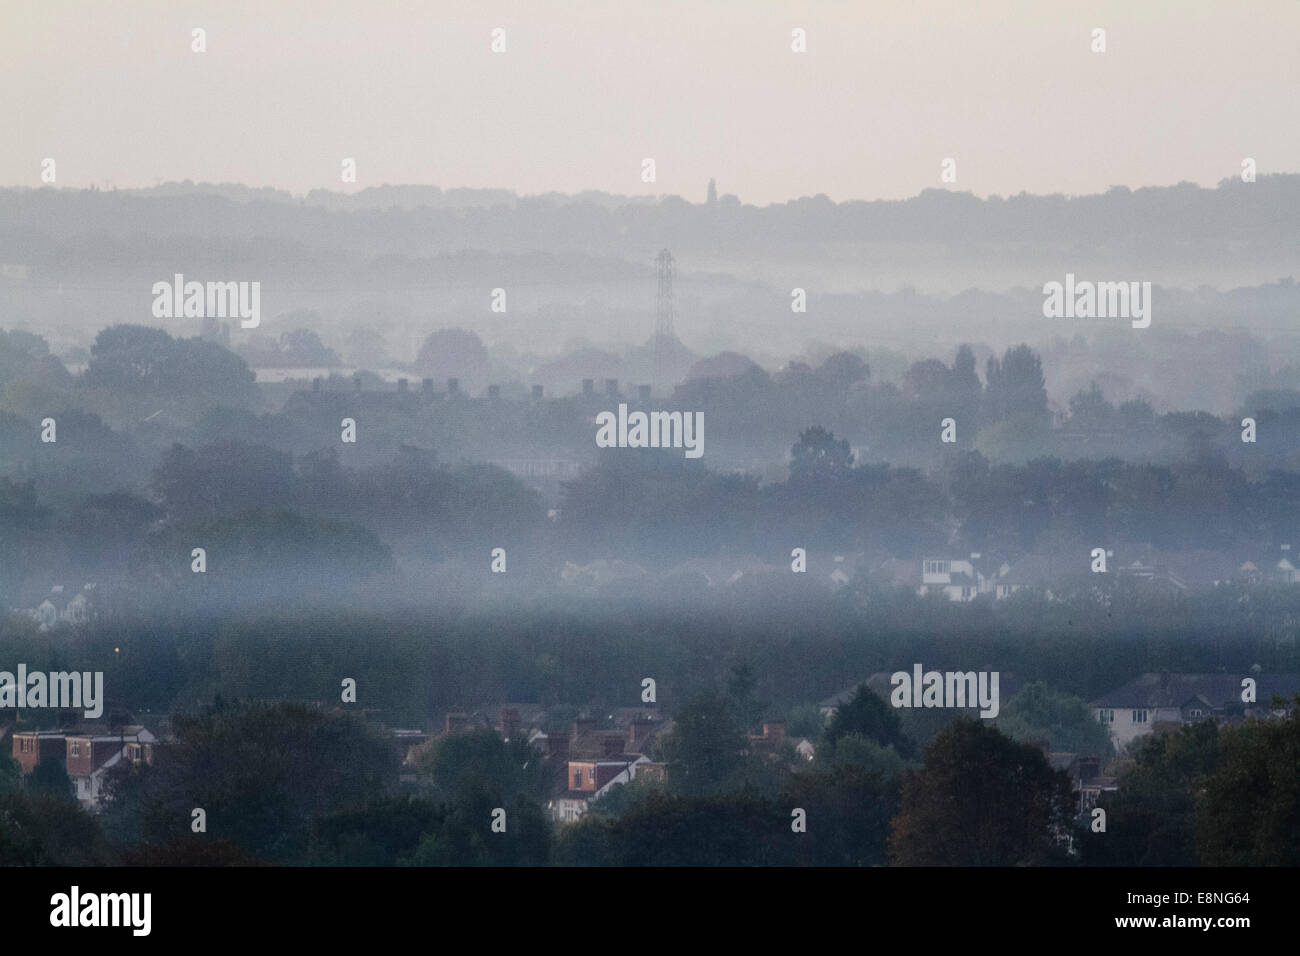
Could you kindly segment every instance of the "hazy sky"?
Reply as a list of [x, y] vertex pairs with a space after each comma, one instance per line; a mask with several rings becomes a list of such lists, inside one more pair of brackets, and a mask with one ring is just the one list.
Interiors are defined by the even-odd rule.
[[[700, 202], [709, 177], [747, 202], [763, 204], [822, 192], [834, 199], [903, 197], [940, 184], [941, 160], [957, 159], [957, 188], [985, 194], [1101, 192], [1111, 185], [1206, 184], [1239, 174], [1242, 158], [1255, 157], [1260, 173], [1300, 171], [1300, 0], [1119, 0], [1115, 2], [960, 0], [954, 2], [733, 0], [550, 2], [337, 0], [184, 2], [180, 0], [0, 0], [0, 185], [39, 185], [42, 158], [55, 158], [59, 186], [146, 186], [165, 180], [228, 181], [293, 190], [361, 188], [386, 182], [573, 192], [588, 188], [627, 194], [677, 193]], [[340, 183], [342, 158], [357, 159], [357, 185]], [[207, 30], [207, 53], [190, 52], [193, 27]], [[791, 30], [807, 30], [807, 53], [791, 52]], [[657, 183], [641, 182], [642, 158], [656, 159]], [[494, 27], [506, 29], [506, 53], [489, 49]], [[1090, 51], [1094, 27], [1106, 29], [1106, 53]]]

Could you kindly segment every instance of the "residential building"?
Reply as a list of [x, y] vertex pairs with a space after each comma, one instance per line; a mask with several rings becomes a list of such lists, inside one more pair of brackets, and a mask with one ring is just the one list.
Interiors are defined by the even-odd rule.
[[32, 772], [39, 763], [48, 760], [63, 762], [65, 755], [65, 732], [61, 730], [44, 731], [14, 732], [12, 736], [12, 756], [20, 765], [24, 774]]
[[550, 739], [556, 746], [555, 753], [564, 759], [565, 775], [560, 791], [549, 801], [548, 808], [553, 819], [559, 822], [572, 822], [581, 818], [592, 803], [612, 790], [635, 779], [644, 767], [653, 779], [663, 779], [663, 765], [650, 759], [658, 737], [667, 729], [667, 723], [647, 713], [633, 711], [629, 716], [625, 711], [609, 715], [611, 719], [626, 724], [625, 729], [597, 730], [595, 718], [583, 717], [575, 721], [571, 738], [553, 734]]
[[66, 738], [66, 770], [74, 785], [77, 798], [87, 809], [97, 808], [106, 774], [124, 761], [134, 766], [152, 764], [156, 736], [141, 725], [124, 726], [118, 733], [67, 733]]
[[[1151, 732], [1161, 725], [1175, 727], [1205, 719], [1228, 721], [1275, 715], [1271, 702], [1275, 695], [1289, 701], [1300, 691], [1300, 674], [1189, 674], [1145, 673], [1130, 683], [1098, 698], [1092, 705], [1097, 719], [1106, 725], [1117, 750], [1126, 749], [1137, 739]], [[1246, 677], [1255, 680], [1254, 702], [1242, 701]]]
[[158, 738], [142, 725], [126, 725], [116, 732], [105, 733], [100, 730], [67, 730], [17, 732], [13, 734], [13, 756], [21, 765], [24, 773], [31, 773], [40, 763], [53, 760], [63, 765], [74, 786], [76, 796], [86, 809], [96, 810], [106, 774], [124, 761], [132, 765], [151, 764]]
[[53, 586], [41, 600], [22, 612], [37, 622], [41, 631], [47, 631], [62, 623], [73, 625], [86, 624], [90, 619], [93, 599], [97, 587], [96, 583], [86, 583], [80, 590], [59, 585]]

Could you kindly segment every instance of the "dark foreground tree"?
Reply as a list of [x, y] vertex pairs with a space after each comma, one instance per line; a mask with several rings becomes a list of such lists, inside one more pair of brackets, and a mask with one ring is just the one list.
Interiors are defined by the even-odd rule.
[[1092, 866], [1193, 866], [1199, 863], [1196, 847], [1197, 794], [1202, 790], [1205, 777], [1219, 767], [1222, 759], [1219, 727], [1208, 720], [1180, 728], [1177, 732], [1152, 734], [1136, 743], [1131, 750], [1132, 763], [1119, 775], [1117, 791], [1101, 795], [1097, 805], [1107, 813], [1105, 833], [1084, 832], [1080, 847], [1084, 863]]
[[1288, 717], [1275, 721], [1254, 720], [1241, 727], [1230, 727], [1221, 733], [1222, 765], [1206, 778], [1196, 826], [1200, 863], [1213, 866], [1300, 866], [1300, 699], [1296, 700]]
[[902, 757], [909, 757], [912, 753], [912, 742], [903, 736], [897, 711], [864, 684], [859, 686], [851, 699], [837, 708], [825, 732], [825, 743], [833, 747], [842, 736], [855, 733], [882, 746], [893, 746]]
[[[299, 862], [306, 847], [314, 819], [383, 795], [396, 787], [398, 761], [390, 741], [377, 729], [350, 715], [293, 704], [218, 707], [203, 715], [174, 718], [173, 727], [178, 740], [156, 752], [154, 765], [114, 781], [106, 800], [114, 805], [106, 816], [115, 822], [139, 814], [142, 842], [160, 848], [191, 837], [194, 807], [203, 809], [207, 835], [230, 842], [247, 855], [277, 862]], [[112, 831], [126, 834], [116, 824]]]
[[680, 711], [671, 732], [663, 738], [662, 747], [668, 766], [669, 781], [672, 788], [681, 794], [693, 796], [719, 793], [728, 790], [742, 769], [746, 740], [736, 723], [726, 698], [715, 692], [707, 692], [689, 703]]
[[892, 862], [899, 865], [1009, 866], [1063, 862], [1074, 802], [1068, 776], [1051, 768], [1040, 749], [1013, 741], [988, 724], [969, 718], [959, 718], [938, 734], [925, 749], [923, 769], [903, 772], [899, 814], [892, 821], [889, 845]]

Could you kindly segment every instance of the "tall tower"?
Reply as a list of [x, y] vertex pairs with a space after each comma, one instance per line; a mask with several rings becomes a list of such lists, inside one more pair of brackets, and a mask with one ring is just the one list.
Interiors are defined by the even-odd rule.
[[655, 335], [654, 334], [655, 387], [660, 390], [664, 383], [670, 351], [675, 338], [674, 327], [674, 293], [673, 289], [674, 269], [674, 260], [668, 249], [662, 249], [656, 258], [658, 282]]

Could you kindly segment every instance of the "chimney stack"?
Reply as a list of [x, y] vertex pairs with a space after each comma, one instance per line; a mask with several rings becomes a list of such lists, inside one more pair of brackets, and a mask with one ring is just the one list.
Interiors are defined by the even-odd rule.
[[321, 377], [315, 377], [312, 381], [312, 392], [321, 392], [322, 382], [323, 381]]
[[445, 733], [450, 734], [459, 732], [467, 727], [469, 719], [467, 715], [462, 712], [448, 712], [445, 717]]
[[422, 378], [422, 393], [427, 398], [431, 398], [433, 395], [433, 378]]
[[493, 384], [488, 386], [488, 398], [492, 401], [498, 401], [500, 398], [500, 385], [496, 384]]
[[543, 397], [543, 386], [539, 384], [532, 385], [532, 397], [534, 401], [541, 401]]
[[616, 398], [618, 395], [618, 380], [615, 378], [607, 378], [605, 381], [607, 396]]
[[654, 718], [650, 717], [638, 716], [633, 719], [629, 728], [629, 744], [634, 744], [639, 741], [644, 739], [647, 734], [651, 732], [656, 722]]
[[447, 381], [447, 393], [449, 398], [455, 397], [459, 395], [459, 379], [455, 377], [450, 377]]
[[638, 391], [639, 401], [643, 404], [648, 404], [651, 400], [651, 385], [645, 384], [638, 386]]
[[500, 712], [500, 729], [503, 735], [510, 737], [514, 735], [518, 730], [520, 725], [520, 717], [518, 708], [512, 707], [503, 707]]
[[590, 396], [594, 395], [594, 379], [584, 378], [582, 381], [582, 392], [584, 396]]
[[358, 393], [362, 391], [362, 379], [359, 373], [354, 376], [354, 391]]
[[406, 394], [408, 390], [408, 380], [405, 378], [399, 378], [397, 381], [398, 390], [399, 394]]

